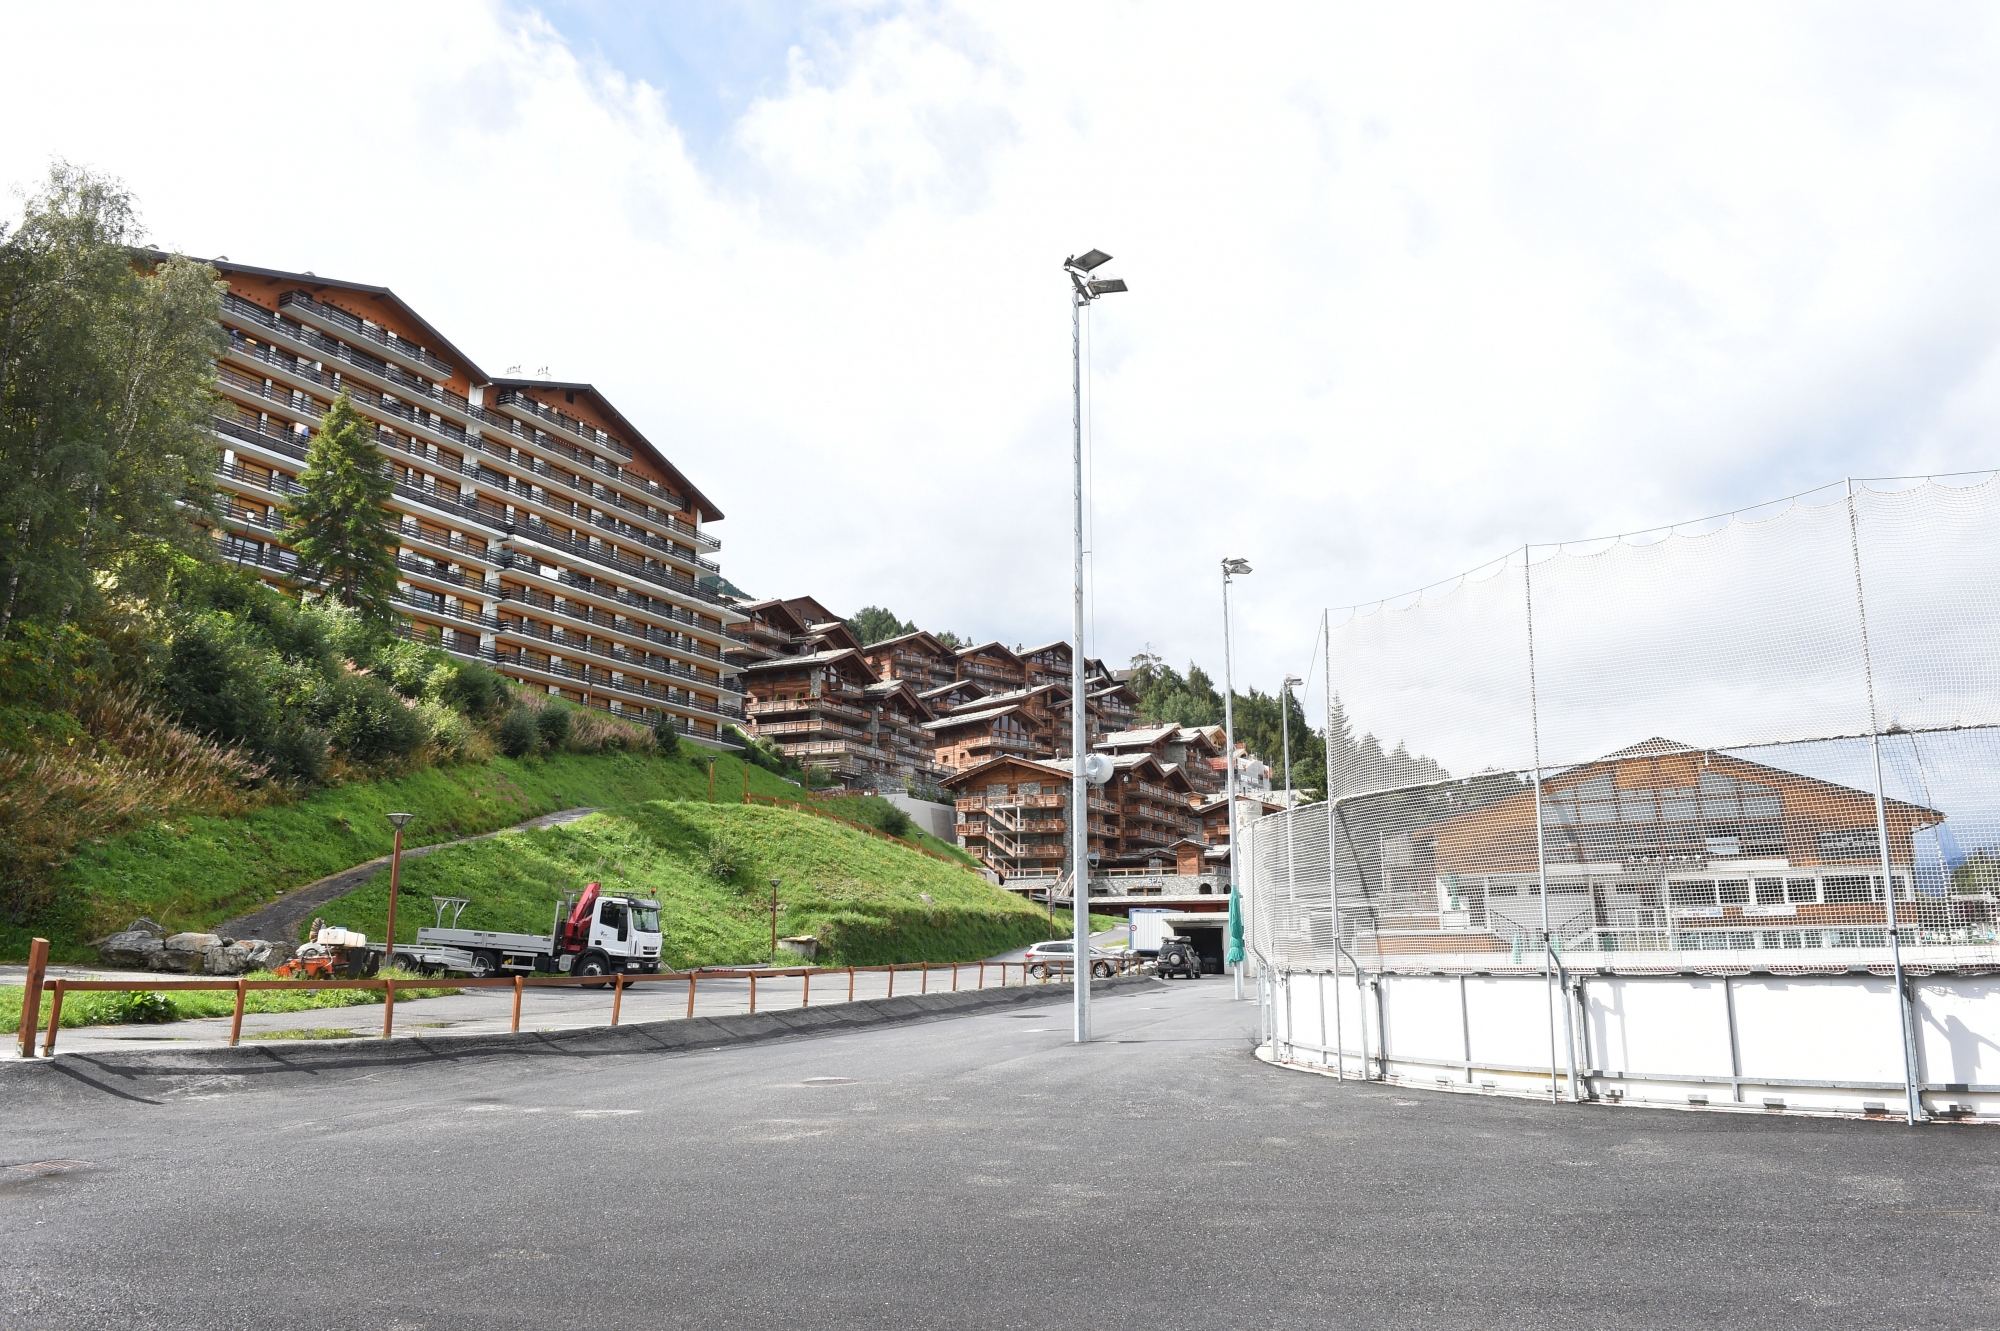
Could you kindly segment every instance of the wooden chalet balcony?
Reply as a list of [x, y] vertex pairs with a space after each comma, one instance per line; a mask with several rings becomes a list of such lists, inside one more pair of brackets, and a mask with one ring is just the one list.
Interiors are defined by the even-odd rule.
[[870, 717], [866, 710], [825, 697], [807, 697], [775, 699], [747, 704], [750, 713], [761, 718], [804, 715], [816, 712], [851, 717], [864, 726]]
[[[955, 801], [955, 807], [961, 810], [977, 810], [995, 806], [1017, 806], [1027, 808], [1062, 808], [1066, 803], [1066, 796], [1061, 793], [1043, 793], [1031, 795], [980, 796], [961, 798]], [[1099, 807], [1098, 801], [1091, 799], [1091, 807]]]

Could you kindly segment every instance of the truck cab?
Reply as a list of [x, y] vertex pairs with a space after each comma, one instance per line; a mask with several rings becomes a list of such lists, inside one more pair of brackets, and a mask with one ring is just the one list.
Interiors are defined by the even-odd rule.
[[592, 883], [580, 894], [564, 897], [565, 913], [559, 906], [556, 938], [557, 967], [573, 974], [611, 974], [620, 971], [658, 972], [662, 940], [659, 902], [638, 897], [602, 895], [598, 884]]

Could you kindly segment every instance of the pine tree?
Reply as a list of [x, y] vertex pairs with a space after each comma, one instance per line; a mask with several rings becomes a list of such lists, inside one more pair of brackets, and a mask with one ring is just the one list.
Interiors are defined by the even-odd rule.
[[287, 535], [301, 561], [297, 576], [368, 619], [388, 620], [395, 586], [396, 541], [385, 526], [385, 506], [392, 493], [392, 482], [385, 472], [369, 426], [344, 392], [327, 411], [309, 450], [300, 490], [290, 501]]

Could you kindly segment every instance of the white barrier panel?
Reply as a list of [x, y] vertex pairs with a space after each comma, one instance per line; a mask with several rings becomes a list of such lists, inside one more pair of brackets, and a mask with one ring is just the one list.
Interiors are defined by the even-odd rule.
[[[1569, 1063], [1574, 1059], [1580, 1097], [1677, 1107], [1723, 1107], [1900, 1116], [1904, 1111], [1902, 1035], [1893, 981], [1864, 972], [1819, 976], [1580, 975], [1550, 1005], [1548, 980], [1537, 974], [1402, 975], [1372, 973], [1335, 979], [1320, 971], [1272, 975], [1272, 1001], [1282, 1060], [1317, 1067], [1332, 1064], [1332, 1026], [1337, 1011], [1348, 1072], [1407, 1085], [1547, 1096], [1552, 1070], [1562, 1099], [1570, 1099]], [[1920, 1086], [1927, 1116], [2000, 1121], [2000, 976], [1934, 976], [1911, 983]]]

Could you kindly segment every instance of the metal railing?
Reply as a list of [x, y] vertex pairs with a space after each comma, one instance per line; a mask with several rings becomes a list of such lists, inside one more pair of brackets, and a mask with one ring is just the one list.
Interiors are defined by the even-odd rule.
[[539, 421], [551, 423], [565, 429], [590, 443], [608, 447], [625, 459], [630, 461], [635, 455], [631, 448], [608, 433], [598, 430], [582, 421], [534, 399], [515, 389], [502, 389], [495, 400], [495, 405], [512, 408], [532, 416]]
[[281, 293], [278, 303], [281, 309], [296, 307], [314, 316], [336, 325], [345, 331], [371, 340], [395, 354], [435, 372], [444, 378], [456, 377], [457, 370], [425, 348], [329, 303], [315, 300], [310, 294], [300, 291]]

